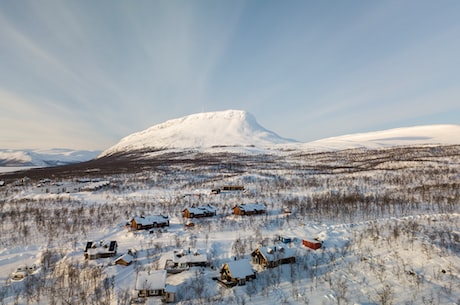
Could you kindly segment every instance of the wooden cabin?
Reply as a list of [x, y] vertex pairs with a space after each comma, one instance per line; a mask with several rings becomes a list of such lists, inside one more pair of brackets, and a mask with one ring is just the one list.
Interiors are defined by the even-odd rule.
[[127, 253], [117, 258], [113, 263], [117, 265], [128, 266], [133, 262], [134, 258], [129, 254]]
[[132, 218], [130, 222], [129, 223], [131, 230], [147, 230], [153, 228], [169, 226], [169, 217], [164, 215], [152, 215], [148, 216], [144, 216], [136, 217]]
[[208, 205], [199, 206], [195, 207], [191, 207], [184, 209], [182, 214], [184, 218], [193, 218], [208, 217], [212, 217], [216, 215], [217, 208], [213, 206], [208, 204]]
[[229, 287], [237, 285], [245, 285], [247, 281], [251, 280], [256, 278], [256, 273], [253, 269], [249, 259], [243, 259], [241, 260], [237, 260], [226, 263], [222, 266], [220, 272], [221, 280], [223, 284]]
[[161, 296], [165, 294], [166, 279], [167, 275], [166, 270], [158, 270], [154, 271], [149, 272], [145, 271], [138, 272], [135, 285], [135, 289], [137, 292], [139, 297]]
[[233, 214], [236, 215], [255, 215], [262, 214], [266, 213], [266, 206], [262, 204], [258, 204], [257, 203], [253, 204], [240, 204], [232, 208], [233, 210]]
[[322, 244], [321, 243], [316, 241], [314, 242], [309, 241], [304, 239], [303, 241], [302, 239], [302, 244], [307, 247], [311, 249], [316, 250], [322, 247]]
[[260, 247], [255, 250], [251, 253], [253, 263], [258, 264], [265, 267], [270, 268], [276, 267], [282, 264], [288, 264], [295, 263], [296, 259], [295, 254], [293, 249], [277, 245], [279, 246], [265, 247]]
[[184, 248], [180, 250], [174, 250], [173, 255], [172, 261], [175, 268], [185, 268], [197, 266], [203, 266], [201, 267], [209, 266], [207, 255], [204, 250], [192, 249], [185, 250]]
[[221, 188], [222, 191], [243, 191], [245, 190], [244, 186], [238, 185], [226, 185]]

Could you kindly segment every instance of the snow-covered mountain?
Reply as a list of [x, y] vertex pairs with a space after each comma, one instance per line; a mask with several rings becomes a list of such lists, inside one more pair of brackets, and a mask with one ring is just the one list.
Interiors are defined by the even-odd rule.
[[47, 150], [37, 150], [27, 149], [23, 150], [5, 149], [0, 149], [0, 166], [5, 167], [41, 167], [62, 165], [87, 161], [96, 157], [101, 152], [99, 151], [75, 150], [59, 148]]
[[408, 127], [372, 132], [339, 136], [306, 143], [302, 143], [289, 139], [281, 137], [259, 125], [254, 117], [245, 111], [235, 110], [226, 110], [228, 111], [212, 112], [195, 114], [167, 121], [123, 138], [120, 142], [103, 152], [100, 156], [107, 156], [116, 153], [130, 152], [147, 149], [190, 149], [219, 147], [224, 149], [245, 148], [251, 147], [277, 149], [292, 149], [306, 151], [325, 151], [355, 148], [368, 148], [372, 149], [404, 145], [433, 145], [460, 144], [460, 125], [435, 125]]
[[200, 113], [173, 119], [127, 136], [118, 143], [103, 152], [97, 151], [62, 149], [39, 150], [25, 149], [27, 150], [0, 149], [0, 167], [41, 167], [62, 165], [87, 161], [98, 157], [109, 156], [115, 153], [129, 153], [140, 150], [187, 149], [211, 149], [228, 150], [240, 152], [276, 150], [329, 151], [356, 148], [364, 148], [375, 149], [396, 146], [427, 145], [445, 145], [460, 144], [460, 125], [432, 125], [398, 128], [380, 131], [338, 136], [305, 143], [282, 137], [258, 124], [254, 116], [245, 111], [237, 110]]
[[228, 110], [226, 111], [201, 113], [189, 115], [178, 119], [173, 119], [151, 127], [145, 130], [132, 134], [124, 138], [117, 144], [102, 153], [101, 156], [110, 155], [114, 153], [145, 149], [198, 148], [206, 148], [218, 146], [233, 146], [246, 147], [250, 146], [261, 147], [270, 147], [276, 144], [294, 143], [294, 140], [283, 138], [259, 125], [255, 118], [247, 112], [238, 110]]
[[338, 150], [356, 148], [363, 148], [374, 149], [397, 146], [426, 145], [451, 145], [460, 144], [460, 125], [426, 125], [424, 126], [404, 127], [372, 132], [353, 134], [327, 138], [311, 142], [294, 145], [294, 147], [304, 150], [324, 151]]

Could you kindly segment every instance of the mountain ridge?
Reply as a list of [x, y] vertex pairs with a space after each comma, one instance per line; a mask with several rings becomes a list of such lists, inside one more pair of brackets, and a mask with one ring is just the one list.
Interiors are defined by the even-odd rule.
[[30, 149], [0, 149], [0, 167], [46, 167], [63, 165], [82, 162], [113, 155], [130, 155], [145, 158], [152, 158], [167, 151], [174, 151], [178, 152], [187, 150], [216, 153], [221, 152], [260, 154], [270, 152], [293, 150], [308, 152], [319, 152], [358, 148], [377, 149], [396, 146], [442, 145], [460, 145], [460, 125], [450, 124], [426, 125], [388, 129], [384, 130], [336, 136], [304, 143], [283, 137], [261, 126], [253, 115], [240, 109], [214, 112], [198, 113], [166, 121], [122, 138], [118, 143], [103, 151], [76, 150], [66, 149], [36, 150]]
[[0, 167], [41, 167], [56, 166], [77, 163], [87, 161], [97, 157], [100, 153], [100, 151], [81, 150], [75, 150], [63, 148], [54, 148], [46, 150], [22, 149], [0, 149]]
[[450, 124], [435, 124], [433, 125], [424, 125], [405, 127], [401, 127], [382, 130], [369, 132], [351, 134], [326, 138], [315, 141], [300, 144], [300, 149], [307, 150], [337, 150], [359, 148], [375, 149], [398, 146], [431, 145], [453, 145], [460, 144], [460, 125]]
[[122, 138], [118, 143], [101, 153], [99, 157], [108, 156], [115, 153], [122, 153], [138, 151], [173, 149], [209, 149], [216, 148], [227, 149], [238, 148], [242, 149], [259, 148], [263, 150], [291, 149], [313, 151], [339, 150], [353, 148], [367, 148], [371, 149], [405, 145], [441, 145], [460, 144], [460, 125], [450, 124], [426, 125], [407, 127], [402, 127], [390, 129], [331, 137], [304, 143], [282, 137], [258, 124], [254, 116], [244, 110], [227, 110], [225, 111], [199, 113], [186, 116], [161, 123]]
[[171, 120], [153, 126], [144, 130], [134, 133], [123, 138], [116, 144], [103, 152], [100, 156], [104, 156], [119, 152], [134, 150], [139, 150], [148, 148], [157, 149], [161, 149], [208, 148], [216, 146], [265, 147], [269, 147], [275, 144], [295, 143], [295, 140], [284, 138], [265, 128], [260, 125], [252, 114], [241, 110], [228, 110], [223, 111], [200, 113], [194, 114]]

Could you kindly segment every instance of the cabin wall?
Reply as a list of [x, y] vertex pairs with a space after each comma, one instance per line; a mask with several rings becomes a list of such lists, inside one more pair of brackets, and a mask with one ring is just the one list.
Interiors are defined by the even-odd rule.
[[311, 242], [307, 240], [302, 240], [302, 244], [305, 246], [314, 250], [321, 248], [322, 244], [319, 242]]

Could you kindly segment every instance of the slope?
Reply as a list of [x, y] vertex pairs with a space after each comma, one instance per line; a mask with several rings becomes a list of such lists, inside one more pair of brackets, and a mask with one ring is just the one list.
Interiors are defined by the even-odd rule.
[[311, 142], [289, 146], [303, 150], [328, 151], [358, 148], [377, 149], [389, 147], [400, 146], [429, 145], [453, 145], [460, 144], [460, 125], [428, 125], [424, 126], [420, 126], [397, 128], [380, 131], [354, 134], [327, 138]]
[[177, 119], [173, 119], [151, 127], [145, 130], [130, 135], [124, 138], [117, 144], [102, 153], [101, 156], [105, 156], [120, 152], [125, 152], [143, 149], [200, 148], [207, 148], [215, 146], [235, 146], [246, 147], [250, 146], [261, 147], [269, 147], [275, 144], [291, 143], [296, 141], [283, 138], [259, 125], [254, 117], [250, 114], [244, 111], [236, 110], [226, 110], [228, 111], [213, 112], [194, 114]]

